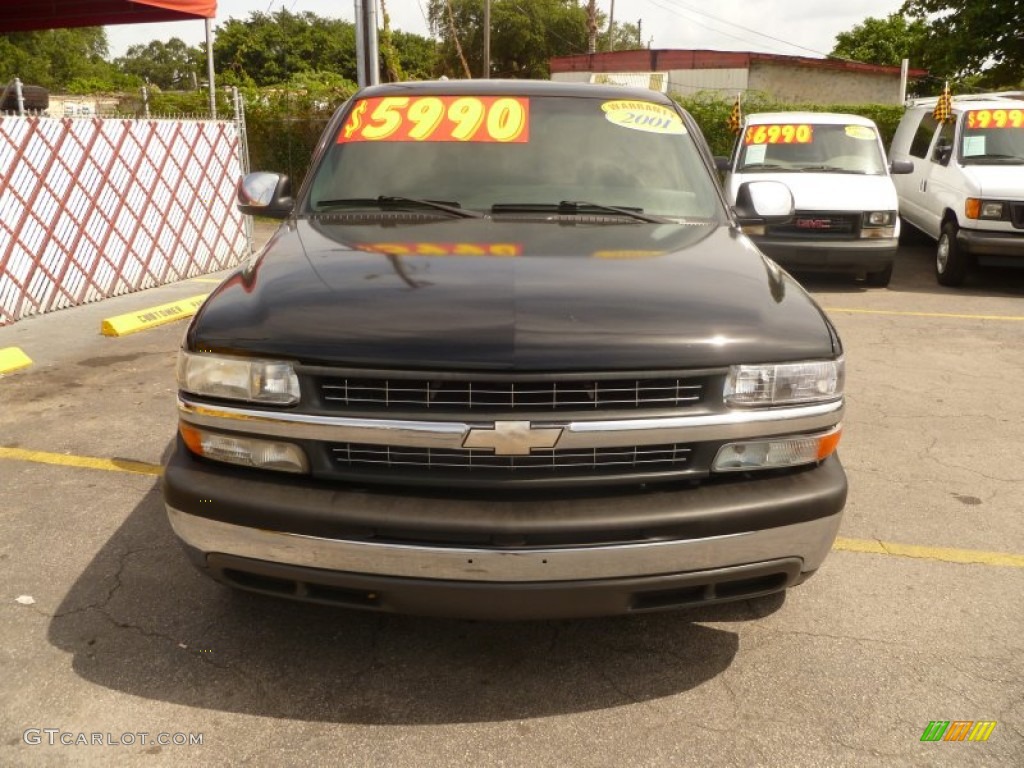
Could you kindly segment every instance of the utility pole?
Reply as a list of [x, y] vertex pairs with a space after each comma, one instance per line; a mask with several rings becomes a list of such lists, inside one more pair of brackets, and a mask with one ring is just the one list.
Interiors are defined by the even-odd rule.
[[363, 87], [379, 84], [379, 49], [376, 16], [376, 0], [355, 0], [355, 19], [357, 70], [358, 86]]
[[490, 16], [491, 4], [490, 0], [484, 0], [484, 12], [483, 23], [484, 27], [483, 52], [483, 71], [482, 76], [484, 80], [490, 78], [490, 43], [491, 29]]
[[608, 51], [614, 51], [614, 10], [615, 4], [614, 0], [610, 0], [609, 24], [608, 31]]
[[642, 19], [638, 19], [637, 28], [638, 35], [637, 38], [637, 42], [638, 46], [643, 47], [642, 38]]
[[216, 119], [216, 102], [214, 65], [212, 43], [212, 20], [209, 18], [205, 18], [205, 29], [209, 93], [210, 115], [211, 119]]
[[592, 54], [596, 53], [596, 44], [598, 27], [597, 24], [597, 13], [596, 0], [589, 0], [587, 12], [588, 40], [588, 53]]

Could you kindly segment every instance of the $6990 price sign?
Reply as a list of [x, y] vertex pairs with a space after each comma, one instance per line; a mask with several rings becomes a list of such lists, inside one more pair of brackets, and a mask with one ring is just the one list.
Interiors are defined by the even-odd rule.
[[428, 97], [395, 96], [363, 99], [358, 102], [348, 116], [337, 138], [337, 143], [390, 141], [475, 142], [525, 143], [529, 140], [529, 100], [525, 98], [432, 96]]
[[811, 143], [813, 139], [813, 127], [808, 124], [775, 124], [773, 125], [760, 125], [748, 127], [744, 137], [744, 144], [749, 145], [787, 143]]

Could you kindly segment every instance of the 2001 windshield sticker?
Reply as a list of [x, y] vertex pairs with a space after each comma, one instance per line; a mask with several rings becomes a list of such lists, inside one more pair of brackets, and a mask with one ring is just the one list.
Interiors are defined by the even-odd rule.
[[744, 144], [749, 145], [791, 143], [797, 143], [804, 144], [813, 142], [813, 127], [809, 124], [766, 124], [766, 125], [749, 126], [744, 136]]
[[347, 118], [337, 138], [337, 143], [366, 142], [472, 142], [525, 143], [529, 141], [529, 102], [528, 98], [474, 96], [470, 97], [438, 96], [421, 97], [393, 96], [371, 98], [359, 100]]
[[608, 121], [618, 126], [651, 133], [670, 134], [686, 134], [685, 127], [679, 115], [668, 107], [648, 102], [620, 100], [603, 102], [602, 108]]

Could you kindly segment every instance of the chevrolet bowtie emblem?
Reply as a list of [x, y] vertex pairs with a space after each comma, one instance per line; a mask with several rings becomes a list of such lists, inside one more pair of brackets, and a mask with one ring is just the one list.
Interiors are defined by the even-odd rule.
[[529, 455], [532, 449], [553, 449], [562, 435], [563, 427], [545, 427], [531, 428], [530, 421], [495, 421], [493, 428], [471, 428], [463, 442], [463, 448], [492, 449], [496, 455]]

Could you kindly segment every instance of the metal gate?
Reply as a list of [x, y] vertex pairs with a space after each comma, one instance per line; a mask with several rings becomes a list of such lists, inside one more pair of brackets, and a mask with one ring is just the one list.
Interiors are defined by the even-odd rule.
[[249, 254], [247, 225], [234, 205], [235, 185], [242, 172], [243, 122], [239, 121], [92, 119], [0, 116], [0, 327], [27, 316], [143, 289], [234, 265]]

